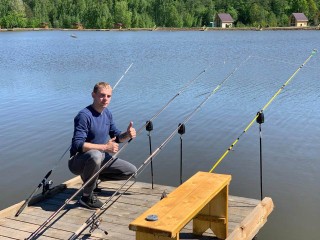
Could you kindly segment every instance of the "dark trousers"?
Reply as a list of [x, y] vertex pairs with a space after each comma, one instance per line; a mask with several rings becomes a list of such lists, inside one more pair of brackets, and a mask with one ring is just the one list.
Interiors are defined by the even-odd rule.
[[[84, 183], [94, 175], [94, 174], [98, 172], [101, 167], [102, 166], [111, 159], [112, 156], [103, 152], [96, 150], [90, 150], [84, 153], [79, 153], [69, 160], [68, 166], [71, 172], [76, 175], [80, 175]], [[95, 187], [97, 181], [99, 177], [102, 181], [113, 180], [123, 180], [128, 179], [131, 175], [135, 173], [137, 169], [134, 165], [122, 159], [117, 158], [114, 160], [110, 161], [106, 167], [101, 171], [99, 175], [90, 182], [83, 190], [83, 194], [90, 195]]]

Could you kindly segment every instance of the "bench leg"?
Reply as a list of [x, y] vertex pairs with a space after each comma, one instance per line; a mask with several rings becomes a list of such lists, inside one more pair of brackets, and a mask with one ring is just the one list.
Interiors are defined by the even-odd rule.
[[199, 213], [193, 220], [193, 233], [197, 235], [202, 235], [206, 230], [211, 229], [216, 236], [221, 239], [227, 239], [228, 223], [228, 185], [223, 189], [221, 190], [219, 194], [208, 203]]
[[173, 238], [169, 237], [161, 236], [153, 234], [142, 232], [138, 232], [137, 230], [136, 235], [136, 240], [179, 240], [180, 238], [179, 239], [179, 234], [177, 234], [177, 236]]

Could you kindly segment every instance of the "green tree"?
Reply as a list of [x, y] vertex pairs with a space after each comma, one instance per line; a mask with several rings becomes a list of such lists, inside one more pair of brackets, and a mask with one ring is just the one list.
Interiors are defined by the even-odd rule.
[[131, 21], [132, 13], [128, 10], [128, 6], [126, 1], [120, 1], [115, 3], [114, 14], [114, 19], [115, 23], [119, 23], [123, 24], [123, 26], [127, 28], [131, 27]]
[[229, 7], [228, 5], [227, 10], [226, 12], [230, 14], [235, 22], [238, 20], [238, 12], [234, 7], [230, 6]]
[[304, 13], [306, 16], [309, 15], [309, 9], [307, 0], [291, 0], [291, 13]]
[[184, 12], [183, 21], [183, 25], [186, 27], [191, 27], [193, 26], [194, 18], [190, 13], [186, 12], [185, 14]]
[[313, 0], [307, 0], [308, 6], [309, 7], [308, 16], [307, 16], [310, 21], [310, 22], [312, 25], [316, 25], [318, 24], [319, 10], [317, 6], [315, 1]]
[[256, 3], [254, 3], [251, 7], [249, 11], [250, 23], [251, 21], [252, 26], [259, 27], [265, 27], [268, 25], [267, 20], [267, 18], [269, 14], [262, 6]]
[[71, 28], [75, 22], [80, 22], [87, 28], [112, 28], [115, 23], [121, 23], [126, 27], [152, 27], [155, 25], [173, 27], [197, 27], [210, 24], [213, 20], [213, 16], [218, 12], [230, 13], [234, 20], [236, 26], [287, 26], [288, 22], [288, 17], [294, 12], [302, 12], [308, 17], [310, 24], [319, 24], [320, 9], [320, 0], [208, 0], [1, 0], [0, 5], [0, 24], [4, 27], [38, 27], [41, 22], [46, 22], [51, 26], [56, 28], [60, 27]]
[[268, 17], [267, 26], [273, 27], [277, 27], [278, 25], [278, 21], [276, 15], [272, 12], [271, 12]]
[[3, 0], [0, 5], [0, 25], [6, 28], [21, 27], [26, 27], [27, 25], [27, 21], [24, 4], [22, 0]]
[[35, 19], [39, 19], [39, 22], [45, 22], [50, 24], [49, 14], [53, 7], [51, 1], [49, 0], [34, 0], [34, 10], [33, 8]]

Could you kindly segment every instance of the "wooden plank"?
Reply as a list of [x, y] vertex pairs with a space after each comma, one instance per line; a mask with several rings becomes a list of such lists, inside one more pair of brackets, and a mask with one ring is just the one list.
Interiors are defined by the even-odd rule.
[[[7, 239], [9, 240], [16, 239], [20, 240], [25, 238], [26, 236], [26, 234], [18, 229], [14, 229], [6, 227], [0, 226], [0, 239], [2, 240], [2, 239], [6, 240]], [[52, 240], [56, 238], [52, 238], [44, 236], [40, 238], [44, 240]]]
[[238, 227], [236, 227], [234, 231], [228, 236], [227, 240], [250, 240], [254, 238], [254, 237], [265, 223], [266, 223], [268, 215], [273, 211], [274, 206], [273, 202], [271, 198], [265, 197], [262, 202], [258, 204], [250, 214], [242, 221]]
[[[51, 197], [59, 192], [63, 191], [63, 190], [76, 184], [79, 183], [80, 179], [80, 177], [76, 177], [63, 183], [55, 187], [49, 193], [45, 195], [40, 194], [36, 195], [30, 200], [29, 205], [32, 205], [49, 197]], [[8, 216], [14, 216], [19, 209], [24, 203], [26, 201], [22, 201], [20, 202], [0, 211], [0, 218]]]
[[[122, 203], [117, 203], [115, 204], [117, 207], [109, 209], [103, 217], [103, 226], [106, 230], [110, 229], [110, 225], [107, 223], [113, 223], [118, 225], [118, 227], [124, 228], [127, 233], [127, 227], [131, 220], [138, 216], [143, 210], [147, 209], [142, 207], [139, 209], [133, 208], [129, 205], [130, 201], [126, 204]], [[78, 210], [72, 209], [73, 211], [68, 212], [68, 215], [73, 216], [77, 219], [82, 220], [82, 224], [92, 213], [93, 211], [82, 208], [78, 208]], [[30, 212], [30, 214], [42, 215], [45, 214], [47, 218], [52, 213], [48, 212], [43, 212], [40, 208], [36, 208]], [[192, 232], [192, 225], [187, 229], [189, 233]], [[114, 230], [109, 231], [109, 235], [114, 234]], [[240, 220], [245, 219], [243, 215]], [[26, 214], [29, 214], [29, 209], [26, 212]], [[247, 210], [248, 208], [246, 205], [245, 207]], [[127, 211], [124, 214], [123, 211]], [[75, 220], [71, 220], [72, 223]], [[230, 219], [232, 218], [230, 214]], [[240, 222], [238, 220], [237, 224]], [[114, 229], [114, 227], [111, 228]]]
[[[129, 230], [128, 225], [143, 212], [160, 201], [161, 194], [165, 189], [168, 194], [176, 187], [158, 185], [154, 185], [154, 189], [150, 189], [152, 184], [137, 182], [122, 196], [101, 216], [102, 220], [100, 227], [108, 231], [108, 236], [99, 230], [94, 231], [93, 235], [89, 237], [87, 229], [80, 238], [83, 239], [101, 239], [124, 240], [134, 239], [135, 232]], [[13, 217], [18, 208], [11, 214], [0, 215], [0, 239], [23, 239], [31, 234], [32, 230], [36, 229], [78, 189], [82, 184], [81, 180], [78, 178], [77, 182], [61, 192], [32, 206], [26, 208], [19, 217]], [[53, 220], [55, 222], [39, 239], [51, 240], [56, 239], [68, 239], [76, 229], [90, 217], [94, 211], [83, 208], [77, 203], [78, 195], [73, 202], [58, 214], [57, 219]], [[228, 231], [232, 232], [257, 205], [261, 201], [235, 196], [229, 196], [228, 206], [229, 216], [229, 222]], [[202, 236], [196, 236], [192, 234], [192, 227], [193, 221], [190, 221], [181, 231], [179, 236], [180, 240], [185, 239], [191, 240], [199, 239], [204, 240], [211, 239], [216, 239], [211, 230], [206, 231]], [[103, 182], [99, 185], [104, 190], [99, 194], [99, 198], [104, 201], [108, 200], [113, 193], [122, 185], [124, 181], [109, 181]], [[6, 224], [2, 224], [2, 220], [6, 222]]]
[[214, 221], [209, 221], [202, 218], [194, 218], [193, 223], [193, 232], [198, 235], [202, 235], [207, 229], [211, 229], [215, 234], [218, 238], [225, 239], [228, 233], [228, 184], [218, 193], [218, 195], [213, 198], [208, 205], [204, 207], [200, 212], [201, 215], [205, 215], [207, 217], [214, 217], [218, 218]]
[[[169, 196], [146, 211], [130, 224], [129, 227], [131, 230], [142, 231], [152, 233], [161, 233], [171, 237], [176, 236], [179, 231], [218, 193], [226, 186], [228, 185], [231, 179], [230, 175], [213, 174], [211, 173], [199, 172], [189, 179], [168, 195]], [[158, 215], [158, 220], [155, 222], [145, 220], [146, 216], [154, 214]]]
[[[88, 216], [80, 216], [64, 215], [59, 217], [57, 221], [50, 224], [50, 229], [57, 233], [56, 237], [60, 239], [68, 239], [72, 234], [72, 232], [76, 230], [82, 223], [86, 221]], [[118, 236], [120, 232], [122, 236], [131, 236], [131, 240], [134, 235], [129, 229], [124, 232], [124, 226], [128, 226], [129, 221], [122, 225], [122, 226], [118, 224], [118, 222], [113, 223], [102, 221], [99, 227], [106, 230], [113, 236]], [[19, 217], [19, 221], [20, 223], [15, 225], [33, 224], [39, 226], [46, 220], [47, 216], [34, 216], [23, 213]], [[101, 231], [97, 230], [91, 236], [99, 239], [105, 237], [105, 234]], [[51, 236], [46, 230], [45, 235], [47, 236]], [[89, 229], [84, 232], [84, 235], [88, 234]], [[16, 219], [7, 219], [8, 220], [14, 221]], [[111, 229], [111, 231], [108, 230]]]

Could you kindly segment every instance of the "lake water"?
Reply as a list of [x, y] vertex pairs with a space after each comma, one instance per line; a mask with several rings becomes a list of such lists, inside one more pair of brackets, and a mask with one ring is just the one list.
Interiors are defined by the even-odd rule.
[[[110, 106], [119, 129], [125, 130], [131, 119], [136, 129], [140, 128], [189, 81], [201, 74], [198, 80], [174, 101], [153, 122], [152, 140], [153, 148], [158, 147], [176, 128], [205, 98], [203, 94], [211, 91], [238, 67], [238, 69], [186, 124], [186, 132], [183, 136], [183, 180], [187, 179], [198, 171], [208, 171], [261, 109], [309, 56], [314, 48], [320, 49], [320, 31], [202, 31], [172, 32], [168, 31], [122, 32], [76, 32], [77, 38], [70, 37], [71, 31], [41, 31], [37, 32], [0, 32], [0, 39], [0, 140], [0, 210], [28, 197], [49, 170], [54, 167], [52, 178], [55, 185], [73, 177], [67, 167], [68, 153], [58, 165], [59, 157], [69, 148], [73, 127], [73, 119], [79, 110], [91, 103], [91, 89], [97, 81], [107, 81], [114, 85], [132, 62], [132, 67], [117, 87]], [[320, 56], [318, 52], [299, 72], [274, 100], [265, 111], [265, 122], [262, 127], [263, 177], [263, 195], [273, 198], [275, 208], [258, 237], [262, 240], [273, 239], [319, 239], [320, 165], [320, 120]], [[256, 122], [240, 139], [234, 149], [223, 160], [213, 172], [232, 174], [230, 193], [239, 196], [260, 199], [259, 126]], [[179, 186], [179, 152], [180, 140], [177, 134], [154, 159], [154, 183]], [[148, 157], [149, 151], [147, 131], [143, 131], [119, 156], [139, 166]], [[151, 182], [150, 166], [138, 177], [140, 181]]]

